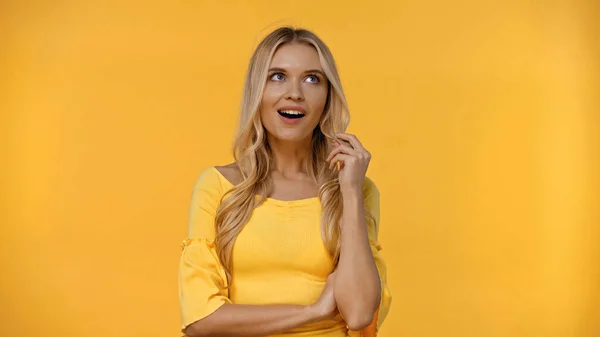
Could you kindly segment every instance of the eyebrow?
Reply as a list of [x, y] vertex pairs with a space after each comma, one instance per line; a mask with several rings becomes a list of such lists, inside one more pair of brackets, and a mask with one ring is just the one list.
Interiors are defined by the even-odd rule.
[[[324, 77], [326, 77], [324, 73], [321, 70], [317, 69], [312, 69], [304, 71], [305, 75], [307, 73], [317, 73]], [[271, 68], [270, 67], [269, 72], [277, 71], [278, 72], [286, 72], [286, 70], [282, 68], [278, 68], [277, 67], [273, 68]]]

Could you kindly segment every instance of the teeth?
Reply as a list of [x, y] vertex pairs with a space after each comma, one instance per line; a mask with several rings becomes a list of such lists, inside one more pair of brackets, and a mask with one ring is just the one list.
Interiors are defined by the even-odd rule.
[[296, 110], [279, 110], [280, 112], [289, 114], [298, 115], [305, 115], [301, 112]]

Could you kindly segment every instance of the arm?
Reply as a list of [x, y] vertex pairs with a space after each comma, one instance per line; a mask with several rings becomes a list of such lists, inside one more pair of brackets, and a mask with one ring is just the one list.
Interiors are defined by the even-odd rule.
[[356, 136], [344, 133], [336, 133], [337, 139], [333, 141], [334, 150], [328, 155], [329, 168], [333, 168], [340, 164], [338, 177], [343, 199], [343, 210], [341, 218], [340, 253], [334, 287], [335, 298], [339, 311], [351, 330], [361, 330], [366, 327], [372, 322], [381, 298], [381, 282], [370, 245], [365, 213], [365, 202], [363, 195], [363, 184], [366, 180], [370, 184], [366, 187], [368, 199], [378, 198], [378, 191], [372, 182], [366, 178], [366, 172], [372, 155], [365, 149]]
[[282, 333], [306, 324], [334, 318], [338, 312], [333, 292], [333, 285], [336, 273], [334, 272], [328, 277], [323, 290], [316, 303], [306, 306], [284, 304], [278, 305], [242, 305], [226, 303], [217, 308], [215, 312], [187, 326], [184, 331], [189, 337], [204, 336], [234, 336], [238, 337], [253, 336], [262, 336]]
[[381, 287], [378, 273], [369, 244], [362, 191], [359, 189], [346, 192], [343, 196], [343, 207], [341, 235], [341, 245], [340, 258], [334, 285], [334, 292], [339, 311], [347, 323], [350, 330], [361, 330], [370, 324], [380, 301]]
[[224, 304], [212, 314], [189, 325], [185, 330], [186, 335], [190, 337], [211, 336], [240, 336], [238, 337], [262, 336], [282, 333], [305, 324], [320, 321], [322, 316], [318, 311], [317, 306], [283, 305], [250, 305]]
[[218, 177], [212, 169], [202, 170], [193, 190], [188, 227], [188, 238], [182, 241], [182, 252], [179, 265], [179, 293], [182, 318], [181, 331], [191, 337], [200, 336], [261, 336], [281, 333], [306, 324], [333, 318], [337, 312], [333, 291], [333, 277], [328, 277], [318, 302], [308, 306], [282, 304], [274, 305], [243, 305], [233, 304], [229, 297], [226, 274], [217, 254], [215, 244], [215, 233], [214, 220], [219, 201], [223, 193]]

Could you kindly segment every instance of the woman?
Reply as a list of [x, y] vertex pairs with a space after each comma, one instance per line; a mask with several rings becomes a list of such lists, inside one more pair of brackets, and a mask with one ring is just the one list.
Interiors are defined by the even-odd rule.
[[365, 176], [371, 156], [355, 136], [344, 133], [349, 121], [348, 109], [333, 57], [325, 44], [314, 34], [306, 30], [283, 27], [272, 32], [261, 42], [252, 56], [246, 78], [238, 133], [234, 145], [234, 163], [223, 166], [212, 166], [202, 170], [193, 189], [187, 239], [183, 241], [179, 272], [179, 283], [183, 333], [189, 336], [318, 336], [374, 336], [390, 308], [391, 296], [386, 284], [386, 272], [377, 241], [379, 214], [379, 193], [373, 181]]

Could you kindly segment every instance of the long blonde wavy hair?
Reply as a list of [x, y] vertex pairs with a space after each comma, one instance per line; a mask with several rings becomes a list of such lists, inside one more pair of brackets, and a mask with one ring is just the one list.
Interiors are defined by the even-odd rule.
[[339, 224], [342, 213], [342, 200], [337, 171], [329, 169], [326, 159], [333, 148], [327, 138], [337, 140], [335, 132], [345, 132], [349, 122], [349, 111], [334, 59], [329, 49], [320, 38], [308, 30], [289, 27], [281, 27], [272, 32], [262, 40], [252, 55], [246, 75], [242, 100], [239, 126], [233, 147], [233, 155], [243, 177], [243, 181], [227, 192], [223, 197], [216, 214], [216, 249], [227, 276], [227, 288], [232, 282], [232, 250], [237, 237], [251, 216], [253, 209], [262, 203], [269, 194], [272, 184], [269, 178], [273, 157], [261, 119], [259, 111], [271, 59], [279, 46], [290, 43], [305, 43], [314, 47], [318, 53], [322, 68], [328, 80], [328, 95], [323, 114], [319, 123], [313, 132], [311, 141], [312, 155], [306, 162], [306, 171], [319, 188], [318, 197], [322, 206], [321, 225], [321, 233], [324, 244], [337, 266], [340, 250], [340, 231]]

